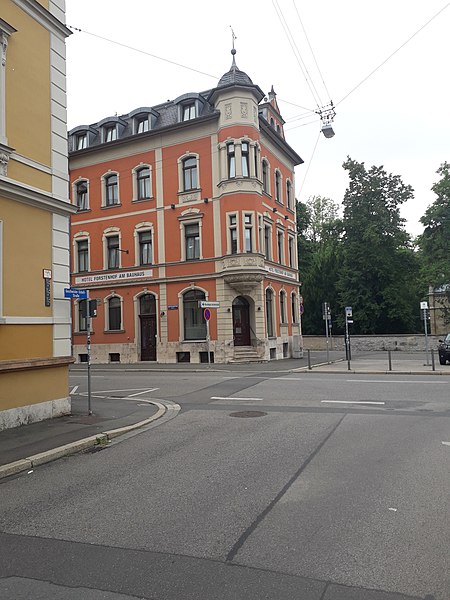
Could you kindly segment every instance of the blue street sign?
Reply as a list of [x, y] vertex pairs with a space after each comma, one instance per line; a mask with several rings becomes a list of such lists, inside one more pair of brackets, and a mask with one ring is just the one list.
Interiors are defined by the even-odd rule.
[[79, 298], [83, 299], [87, 298], [87, 290], [83, 289], [64, 288], [64, 297], [67, 298], [75, 298], [79, 299]]

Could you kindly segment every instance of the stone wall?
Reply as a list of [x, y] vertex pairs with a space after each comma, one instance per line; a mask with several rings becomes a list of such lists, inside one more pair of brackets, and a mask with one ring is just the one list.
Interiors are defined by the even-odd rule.
[[[424, 352], [426, 349], [425, 334], [403, 334], [401, 335], [351, 335], [351, 347], [353, 352], [364, 351], [385, 351], [389, 350], [411, 352]], [[303, 340], [304, 350], [326, 350], [326, 340], [325, 336], [315, 336], [303, 335]], [[345, 351], [345, 346], [344, 335], [329, 337], [329, 350]], [[438, 341], [444, 336], [428, 335], [428, 345], [429, 349], [437, 349]]]

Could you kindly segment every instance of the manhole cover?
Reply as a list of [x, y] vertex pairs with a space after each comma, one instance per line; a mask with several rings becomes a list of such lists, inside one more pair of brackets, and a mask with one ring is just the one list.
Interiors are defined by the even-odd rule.
[[267, 414], [266, 412], [258, 411], [241, 411], [239, 412], [230, 413], [229, 417], [230, 416], [232, 417], [247, 418], [252, 418], [266, 416]]

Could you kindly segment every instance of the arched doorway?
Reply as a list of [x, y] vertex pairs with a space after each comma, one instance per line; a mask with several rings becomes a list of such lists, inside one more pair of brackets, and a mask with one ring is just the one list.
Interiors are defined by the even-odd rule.
[[250, 314], [248, 301], [243, 296], [238, 296], [233, 300], [232, 307], [233, 326], [234, 346], [251, 346], [250, 323]]
[[156, 323], [156, 298], [151, 294], [145, 294], [139, 297], [140, 342], [141, 347], [140, 356], [141, 361], [156, 361], [157, 330]]

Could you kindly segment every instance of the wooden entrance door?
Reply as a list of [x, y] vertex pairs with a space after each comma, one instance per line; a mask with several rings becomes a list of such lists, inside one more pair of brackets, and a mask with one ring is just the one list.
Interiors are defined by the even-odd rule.
[[156, 361], [156, 315], [140, 315], [141, 335], [141, 361]]
[[139, 317], [140, 321], [140, 343], [141, 347], [140, 358], [143, 361], [156, 361], [157, 349], [157, 344], [156, 299], [152, 294], [145, 294], [139, 298], [140, 306], [140, 313]]
[[234, 346], [251, 346], [250, 323], [249, 304], [247, 300], [241, 296], [235, 299], [232, 306], [233, 326]]

